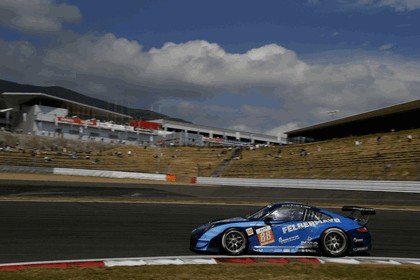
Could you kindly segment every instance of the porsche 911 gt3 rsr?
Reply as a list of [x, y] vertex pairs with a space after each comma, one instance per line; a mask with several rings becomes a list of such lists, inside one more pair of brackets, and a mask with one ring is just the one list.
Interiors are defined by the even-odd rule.
[[352, 216], [346, 217], [315, 207], [299, 203], [289, 202], [282, 202], [269, 205], [250, 215], [245, 218], [241, 217], [212, 221], [192, 231], [190, 242], [190, 250], [200, 253], [217, 253], [233, 255], [239, 255], [247, 253], [314, 253], [332, 257], [337, 257], [371, 251], [371, 236], [366, 226], [368, 220], [366, 215], [375, 215], [375, 209], [353, 206], [343, 206], [341, 211], [352, 211]]

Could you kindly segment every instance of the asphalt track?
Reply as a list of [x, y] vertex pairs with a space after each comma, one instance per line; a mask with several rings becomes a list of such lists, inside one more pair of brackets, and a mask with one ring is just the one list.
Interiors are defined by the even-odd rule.
[[[54, 202], [0, 201], [0, 263], [76, 259], [141, 257], [183, 255], [193, 255], [188, 249], [190, 232], [195, 227], [213, 219], [236, 216], [242, 216], [259, 208], [259, 206], [150, 203], [92, 202]], [[407, 206], [419, 208], [420, 200], [417, 194], [394, 194], [363, 192], [282, 190], [226, 187], [181, 186], [171, 185], [116, 185], [76, 183], [14, 182], [0, 181], [0, 197], [8, 199], [37, 198], [69, 198], [81, 200], [104, 198], [118, 198], [130, 201], [138, 198], [154, 200], [161, 199], [189, 201], [231, 201], [240, 200], [260, 202], [286, 200], [308, 202], [316, 205], [329, 202], [341, 204], [384, 205]], [[370, 255], [381, 257], [401, 257], [420, 258], [420, 212], [403, 210], [379, 210], [371, 220], [369, 226], [373, 236], [373, 249]]]

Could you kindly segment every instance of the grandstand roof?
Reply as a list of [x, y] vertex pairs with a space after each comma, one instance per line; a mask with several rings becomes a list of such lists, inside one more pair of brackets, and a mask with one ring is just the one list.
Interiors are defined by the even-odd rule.
[[208, 126], [200, 125], [189, 123], [180, 122], [169, 120], [158, 119], [152, 121], [161, 123], [163, 127], [177, 128], [183, 130], [194, 131], [202, 133], [208, 133], [219, 134], [236, 137], [236, 136], [249, 138], [251, 139], [265, 141], [275, 143], [286, 143], [286, 139], [282, 139], [277, 136], [268, 135], [260, 133], [247, 132], [230, 129], [212, 127]]
[[286, 132], [289, 138], [301, 137], [312, 138], [315, 140], [323, 140], [333, 138], [344, 137], [354, 135], [359, 135], [382, 132], [393, 130], [400, 130], [420, 127], [420, 99], [416, 100], [387, 107], [334, 120], [294, 130]]
[[97, 107], [81, 103], [67, 99], [58, 97], [51, 95], [43, 93], [23, 92], [2, 92], [2, 96], [6, 97], [6, 100], [9, 105], [7, 106], [16, 106], [30, 101], [38, 98], [55, 100], [61, 102], [73, 104], [77, 106], [88, 108], [93, 110], [102, 112], [115, 115], [121, 117], [128, 118], [132, 118], [131, 116], [113, 111], [104, 109]]

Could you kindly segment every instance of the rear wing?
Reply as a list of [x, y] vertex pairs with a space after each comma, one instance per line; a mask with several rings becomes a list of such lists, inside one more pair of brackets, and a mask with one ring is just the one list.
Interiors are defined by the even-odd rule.
[[351, 212], [351, 218], [355, 219], [359, 224], [363, 225], [363, 226], [367, 224], [369, 220], [368, 216], [376, 214], [376, 210], [372, 208], [368, 208], [359, 206], [343, 206], [341, 210], [344, 212]]

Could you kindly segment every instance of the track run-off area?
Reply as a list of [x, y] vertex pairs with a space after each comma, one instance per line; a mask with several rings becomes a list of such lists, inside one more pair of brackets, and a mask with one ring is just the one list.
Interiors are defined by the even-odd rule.
[[372, 216], [368, 225], [373, 237], [372, 257], [408, 258], [420, 258], [420, 194], [352, 191], [338, 191], [215, 186], [133, 183], [116, 183], [0, 180], [0, 223], [2, 227], [0, 234], [0, 263], [7, 263], [66, 260], [75, 259], [132, 258], [170, 256], [190, 256], [195, 254], [189, 251], [189, 238], [192, 229], [209, 221], [220, 218], [243, 216], [258, 209], [264, 204], [276, 201], [297, 201], [329, 209], [341, 214], [340, 207], [344, 205], [359, 205], [377, 208], [377, 214]]

